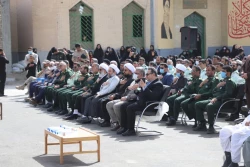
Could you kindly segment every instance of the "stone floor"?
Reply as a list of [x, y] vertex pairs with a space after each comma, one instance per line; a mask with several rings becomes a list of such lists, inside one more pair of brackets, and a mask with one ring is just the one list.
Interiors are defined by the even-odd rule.
[[[19, 91], [14, 89], [14, 85], [6, 85], [6, 91], [7, 97], [0, 97], [0, 100], [3, 104], [3, 120], [0, 120], [0, 167], [17, 167], [26, 166], [31, 167], [80, 166], [121, 167], [135, 166], [146, 167], [220, 167], [223, 161], [223, 154], [219, 140], [218, 135], [208, 135], [202, 132], [192, 132], [191, 125], [187, 126], [178, 125], [174, 127], [166, 127], [164, 122], [150, 123], [143, 122], [142, 126], [155, 130], [162, 131], [164, 135], [156, 137], [124, 137], [120, 136], [106, 128], [102, 128], [93, 123], [89, 125], [80, 125], [73, 121], [64, 121], [61, 117], [54, 114], [50, 114], [40, 107], [33, 108], [30, 104], [24, 102], [24, 95], [25, 91]], [[96, 154], [89, 154], [69, 156], [65, 156], [65, 161], [64, 165], [59, 165], [59, 146], [50, 146], [48, 155], [44, 156], [44, 129], [51, 126], [57, 126], [61, 124], [76, 127], [86, 127], [101, 135], [101, 162], [97, 164], [97, 158]], [[96, 142], [87, 142], [83, 144], [83, 149], [96, 149]], [[66, 151], [73, 151], [77, 150], [77, 146], [65, 146]], [[221, 119], [218, 122], [219, 125], [224, 126], [228, 124]]]

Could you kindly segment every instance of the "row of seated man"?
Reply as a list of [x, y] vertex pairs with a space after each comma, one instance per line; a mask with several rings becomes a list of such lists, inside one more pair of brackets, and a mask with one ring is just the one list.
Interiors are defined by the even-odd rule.
[[[130, 63], [124, 64], [122, 74], [118, 67], [114, 64], [109, 65], [104, 63], [101, 64], [93, 63], [91, 67], [91, 74], [88, 66], [75, 63], [73, 69], [70, 69], [66, 63], [63, 61], [58, 64], [56, 69], [49, 71], [46, 82], [42, 84], [36, 81], [31, 82], [29, 88], [29, 100], [32, 104], [36, 105], [45, 98], [47, 102], [45, 106], [49, 112], [54, 112], [60, 115], [65, 115], [64, 119], [69, 120], [76, 119], [77, 122], [85, 124], [90, 123], [95, 118], [103, 118], [99, 125], [104, 128], [112, 125], [112, 130], [116, 131], [124, 136], [135, 135], [134, 127], [135, 121], [135, 112], [144, 109], [147, 101], [156, 101], [161, 99], [161, 94], [163, 90], [163, 84], [159, 78], [157, 70], [152, 67], [148, 67], [146, 72], [143, 67], [135, 67]], [[209, 133], [216, 133], [213, 125], [214, 119], [214, 115], [222, 103], [222, 99], [232, 97], [236, 84], [232, 81], [231, 76], [233, 72], [233, 68], [229, 66], [223, 66], [221, 73], [222, 81], [215, 77], [216, 67], [212, 65], [206, 66], [206, 79], [200, 79], [202, 69], [198, 66], [193, 66], [191, 71], [192, 79], [187, 80], [184, 76], [186, 71], [186, 66], [182, 64], [177, 64], [175, 68], [176, 73], [172, 82], [169, 86], [169, 96], [166, 101], [169, 106], [168, 114], [169, 118], [167, 123], [168, 127], [176, 124], [181, 107], [190, 119], [195, 119], [194, 131], [206, 131]], [[160, 71], [165, 70], [166, 75], [170, 75], [168, 71], [168, 65], [164, 64], [160, 64]], [[207, 131], [206, 122], [203, 114], [207, 110], [209, 127]], [[72, 110], [68, 114], [68, 106]], [[120, 74], [123, 77], [119, 78]]]

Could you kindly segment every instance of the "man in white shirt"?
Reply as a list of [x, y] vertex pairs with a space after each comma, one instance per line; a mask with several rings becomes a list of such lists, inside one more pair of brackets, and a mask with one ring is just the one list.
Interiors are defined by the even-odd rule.
[[199, 67], [201, 68], [201, 72], [200, 77], [202, 80], [203, 82], [206, 78], [207, 80], [206, 69], [206, 61], [207, 60], [203, 59], [199, 61]]
[[236, 61], [232, 61], [231, 64], [233, 71], [232, 76], [231, 74], [231, 79], [234, 83], [235, 81], [235, 84], [245, 84], [245, 79], [244, 79], [240, 76], [239, 75], [238, 69], [238, 65]]
[[34, 63], [37, 64], [38, 62], [38, 55], [33, 52], [33, 48], [31, 47], [29, 47], [28, 50], [28, 54], [26, 54], [25, 59], [25, 63], [28, 64], [29, 62], [30, 55], [31, 56], [35, 57], [34, 58]]
[[241, 158], [241, 148], [243, 145], [243, 144], [250, 135], [250, 116], [249, 116], [245, 118], [245, 119], [242, 123], [234, 126], [226, 126], [221, 129], [219, 137], [220, 137], [220, 139], [221, 145], [225, 153], [226, 157], [223, 167], [238, 167], [238, 163], [240, 162]]

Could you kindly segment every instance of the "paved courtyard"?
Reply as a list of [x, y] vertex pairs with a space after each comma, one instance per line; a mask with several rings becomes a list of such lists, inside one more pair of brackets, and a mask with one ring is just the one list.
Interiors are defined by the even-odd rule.
[[[25, 95], [25, 91], [19, 91], [15, 90], [13, 85], [7, 85], [6, 93], [8, 97], [0, 97], [0, 100], [3, 104], [3, 119], [0, 123], [0, 167], [38, 167], [42, 166], [46, 167], [65, 166], [86, 166], [109, 167], [125, 167], [129, 166], [152, 167], [220, 167], [223, 161], [223, 153], [219, 142], [218, 135], [209, 135], [202, 133], [193, 132], [190, 126], [183, 126], [179, 124], [175, 127], [166, 127], [164, 122], [154, 123], [149, 123], [143, 122], [142, 126], [155, 130], [162, 131], [164, 135], [157, 137], [122, 137], [111, 131], [107, 128], [102, 128], [94, 123], [87, 125], [80, 125], [73, 121], [64, 121], [61, 116], [47, 113], [43, 108], [39, 107], [34, 108], [29, 104], [24, 102]], [[44, 157], [44, 129], [51, 126], [57, 126], [62, 124], [75, 127], [79, 127], [83, 126], [101, 135], [101, 162], [97, 163], [97, 154], [86, 154], [69, 156], [65, 156], [64, 165], [59, 165], [59, 146], [50, 146], [48, 150], [49, 154]], [[83, 144], [83, 149], [96, 149], [96, 142], [87, 142]], [[77, 151], [77, 145], [68, 145], [64, 147], [66, 151]], [[225, 121], [219, 120], [219, 125], [226, 125]]]

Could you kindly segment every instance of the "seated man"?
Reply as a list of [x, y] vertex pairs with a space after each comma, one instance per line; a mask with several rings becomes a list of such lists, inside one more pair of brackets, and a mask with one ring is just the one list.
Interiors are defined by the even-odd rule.
[[172, 84], [173, 80], [173, 75], [169, 72], [168, 65], [165, 63], [161, 63], [160, 66], [160, 70], [159, 70], [161, 75], [158, 76], [158, 78], [162, 81], [163, 85], [167, 85], [170, 86]]
[[121, 98], [122, 97], [127, 95], [128, 91], [126, 91], [127, 89], [131, 84], [134, 80], [133, 77], [133, 73], [134, 75], [135, 70], [134, 66], [130, 63], [126, 63], [124, 66], [124, 78], [122, 79], [121, 80], [119, 84], [116, 88], [116, 89], [115, 93], [109, 95], [103, 98], [98, 105], [102, 106], [101, 107], [97, 115], [95, 116], [100, 117], [104, 120], [103, 122], [99, 124], [102, 127], [109, 127], [110, 125], [110, 117], [106, 108], [106, 104], [110, 101], [116, 100]]
[[132, 85], [129, 86], [127, 91], [129, 91], [126, 96], [121, 97], [121, 99], [115, 100], [113, 100], [107, 103], [106, 107], [112, 122], [113, 126], [111, 130], [113, 131], [117, 131], [120, 127], [121, 123], [121, 112], [120, 108], [122, 104], [128, 103], [132, 101], [135, 101], [137, 96], [134, 92], [138, 87], [139, 89], [139, 83], [141, 79], [145, 80], [145, 72], [143, 68], [141, 67], [137, 67], [136, 70], [135, 74], [137, 79], [130, 84]]
[[65, 62], [61, 61], [60, 64], [60, 72], [58, 78], [54, 83], [54, 85], [47, 87], [46, 86], [45, 92], [46, 100], [47, 100], [49, 104], [45, 107], [51, 107], [48, 110], [52, 109], [53, 111], [53, 97], [54, 91], [58, 91], [56, 90], [65, 86], [63, 85], [67, 85], [67, 80], [71, 77], [71, 73], [68, 69], [67, 71], [67, 64]]
[[245, 118], [245, 119], [242, 123], [234, 126], [226, 126], [221, 129], [219, 137], [220, 137], [220, 139], [221, 145], [225, 153], [226, 159], [223, 165], [223, 167], [238, 167], [238, 163], [240, 162], [241, 158], [241, 148], [248, 137], [250, 137], [250, 116], [249, 116]]
[[[75, 81], [73, 86], [68, 90], [62, 92], [58, 91], [57, 92], [59, 93], [55, 94], [54, 95], [54, 105], [55, 109], [59, 104], [61, 107], [61, 108], [57, 111], [55, 113], [60, 115], [64, 115], [68, 113], [67, 106], [67, 102], [69, 105], [69, 109], [70, 107], [73, 111], [73, 101], [74, 103], [73, 95], [78, 95], [82, 94], [83, 90], [83, 86], [84, 88], [88, 83], [89, 74], [88, 71], [89, 70], [88, 66], [84, 65], [83, 64], [80, 68], [80, 72], [81, 74], [79, 75], [77, 80]], [[56, 100], [55, 98], [60, 98]], [[55, 102], [57, 103], [55, 106]], [[66, 106], [64, 107], [61, 106]]]
[[145, 82], [141, 79], [139, 83], [139, 89], [137, 92], [137, 99], [139, 99], [135, 102], [130, 103], [121, 105], [120, 109], [121, 111], [121, 126], [119, 130], [118, 128], [117, 134], [121, 134], [124, 136], [131, 136], [136, 134], [134, 128], [135, 124], [135, 120], [136, 114], [135, 116], [136, 111], [141, 111], [146, 107], [146, 103], [147, 101], [151, 101], [160, 100], [163, 89], [163, 85], [161, 81], [160, 82], [157, 76], [157, 72], [155, 68], [153, 68], [149, 67], [147, 71], [146, 78], [148, 82]]
[[87, 90], [83, 93], [80, 95], [78, 95], [75, 101], [74, 107], [74, 111], [66, 115], [65, 120], [70, 120], [77, 119], [79, 115], [80, 117], [81, 115], [81, 109], [84, 108], [85, 102], [86, 99], [90, 97], [95, 95], [98, 91], [99, 93], [102, 84], [107, 81], [108, 77], [108, 75], [107, 75], [109, 67], [105, 63], [101, 63], [98, 67], [97, 64], [93, 64], [92, 67], [92, 71], [93, 69], [94, 73], [97, 67], [100, 73], [98, 74], [99, 76], [98, 78], [93, 85], [90, 86], [88, 90]]
[[[233, 98], [233, 94], [235, 90], [236, 86], [234, 82], [231, 80], [232, 68], [229, 66], [225, 66], [224, 65], [222, 73], [221, 71], [221, 77], [225, 79], [224, 80], [218, 84], [214, 90], [213, 89], [213, 94], [211, 98], [207, 100], [200, 101], [196, 103], [195, 104], [196, 117], [198, 122], [199, 122], [198, 126], [193, 130], [196, 131], [207, 131], [207, 133], [209, 134], [213, 134], [217, 132], [214, 128], [214, 116], [218, 111], [218, 110], [222, 103], [222, 100], [228, 98]], [[204, 117], [204, 111], [206, 111], [208, 116], [209, 129], [207, 130], [206, 123], [206, 121]]]
[[174, 94], [184, 87], [186, 85], [187, 81], [188, 80], [184, 77], [184, 73], [186, 69], [186, 67], [185, 66], [181, 64], [177, 64], [176, 67], [176, 78], [174, 78], [174, 80], [170, 87], [171, 89], [169, 93], [169, 96]]
[[170, 117], [169, 122], [165, 123], [168, 125], [166, 126], [171, 126], [175, 125], [177, 120], [178, 120], [180, 110], [181, 102], [182, 102], [190, 97], [190, 95], [195, 94], [198, 92], [199, 85], [200, 85], [202, 81], [203, 80], [199, 79], [200, 75], [200, 67], [196, 66], [194, 66], [191, 73], [192, 75], [192, 80], [187, 82], [186, 86], [182, 89], [177, 92], [176, 94], [169, 97], [166, 102], [168, 103], [169, 107], [168, 116]]
[[195, 103], [202, 100], [205, 100], [211, 97], [212, 95], [213, 90], [217, 85], [219, 82], [219, 80], [214, 77], [215, 71], [215, 67], [212, 65], [208, 65], [206, 69], [206, 76], [208, 76], [208, 78], [202, 82], [199, 86], [197, 94], [190, 95], [192, 96], [181, 103], [181, 106], [183, 110], [186, 114], [190, 120], [193, 119], [195, 119], [195, 125], [192, 127], [194, 128], [198, 127], [197, 126], [195, 108]]
[[97, 105], [102, 98], [111, 93], [115, 90], [120, 81], [119, 77], [117, 75], [120, 71], [117, 66], [116, 66], [112, 64], [109, 67], [108, 74], [110, 78], [105, 82], [101, 85], [100, 91], [98, 91], [95, 95], [90, 97], [85, 100], [84, 108], [82, 111], [83, 114], [81, 118], [77, 119], [77, 122], [82, 123], [91, 123], [92, 119], [90, 118], [96, 117], [98, 112], [99, 111], [101, 106], [99, 105]]

